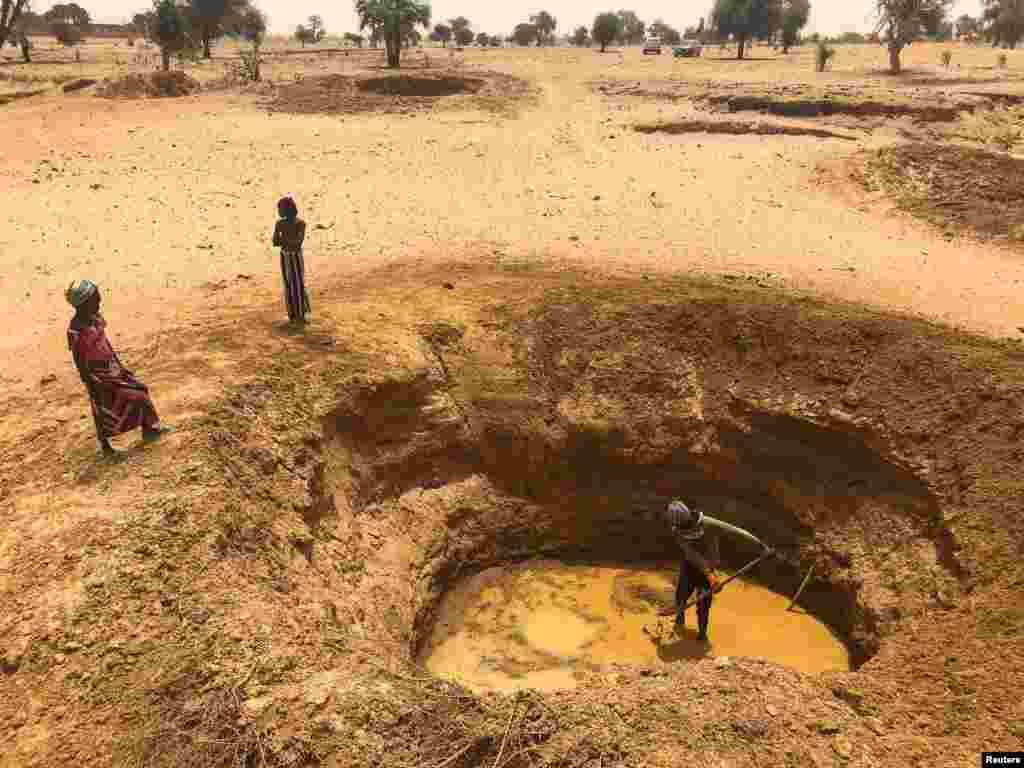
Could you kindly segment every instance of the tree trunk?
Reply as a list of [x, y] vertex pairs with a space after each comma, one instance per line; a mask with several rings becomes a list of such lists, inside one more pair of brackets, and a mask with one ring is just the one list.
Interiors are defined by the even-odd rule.
[[602, 53], [604, 53], [606, 49], [606, 43], [603, 43], [602, 41], [600, 51]]
[[203, 59], [211, 59], [210, 39], [210, 35], [204, 33], [202, 43], [203, 41]]
[[901, 65], [900, 56], [901, 48], [894, 45], [890, 45], [889, 52], [890, 72], [893, 74], [899, 74], [901, 71]]
[[31, 45], [27, 37], [23, 37], [19, 43], [23, 57], [25, 63], [31, 63], [31, 59], [30, 55]]
[[170, 67], [170, 63], [171, 55], [169, 50], [165, 49], [161, 51], [162, 59], [162, 67], [164, 71], [169, 71]]
[[737, 37], [737, 59], [742, 60], [744, 57], [744, 51], [746, 43], [745, 37]]
[[400, 63], [401, 41], [400, 33], [388, 35], [385, 39], [385, 43], [387, 63], [388, 68], [400, 68]]

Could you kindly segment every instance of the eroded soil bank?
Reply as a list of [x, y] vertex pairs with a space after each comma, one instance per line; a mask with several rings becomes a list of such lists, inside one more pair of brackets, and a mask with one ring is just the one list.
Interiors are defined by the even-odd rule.
[[[430, 270], [407, 265], [322, 290], [314, 322], [299, 334], [284, 330], [277, 304], [174, 338], [146, 383], [169, 399], [185, 385], [198, 394], [174, 435], [111, 466], [98, 463], [84, 422], [65, 453], [54, 453], [44, 429], [3, 442], [10, 524], [0, 544], [5, 686], [0, 722], [11, 736], [0, 761], [5, 765], [457, 765], [792, 765], [887, 764], [898, 757], [966, 765], [990, 744], [1018, 738], [1022, 575], [1019, 560], [1024, 375], [1020, 345], [984, 340], [916, 321], [759, 289], [679, 279], [611, 280], [577, 272], [549, 272], [499, 260]], [[812, 562], [816, 575], [802, 602], [847, 639], [858, 671], [811, 677], [767, 662], [736, 658], [665, 665], [609, 665], [582, 677], [573, 691], [479, 696], [434, 678], [414, 661], [446, 591], [461, 578], [503, 563], [541, 557], [586, 557], [622, 563], [661, 559], [670, 552], [655, 513], [670, 496], [683, 496], [760, 536], [783, 553], [759, 578], [788, 595]], [[722, 551], [733, 568], [749, 554], [738, 547]]]

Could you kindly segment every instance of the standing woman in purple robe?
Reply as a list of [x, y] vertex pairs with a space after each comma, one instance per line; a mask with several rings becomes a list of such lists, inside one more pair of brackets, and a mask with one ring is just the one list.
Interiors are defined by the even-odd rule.
[[310, 310], [309, 298], [304, 283], [304, 261], [302, 248], [305, 235], [306, 224], [298, 215], [297, 207], [292, 197], [284, 197], [277, 204], [279, 216], [273, 235], [273, 245], [281, 248], [281, 265], [287, 311], [291, 323], [305, 324], [306, 320], [305, 316]]

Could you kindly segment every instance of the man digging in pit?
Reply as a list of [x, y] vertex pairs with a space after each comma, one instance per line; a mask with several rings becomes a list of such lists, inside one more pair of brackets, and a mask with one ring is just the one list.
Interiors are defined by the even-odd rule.
[[699, 590], [705, 594], [697, 603], [698, 631], [698, 641], [708, 643], [707, 632], [713, 595], [717, 582], [714, 572], [720, 565], [719, 544], [717, 534], [706, 536], [701, 512], [692, 512], [682, 501], [674, 500], [666, 508], [666, 520], [681, 551], [680, 567], [675, 595], [676, 613], [675, 625], [677, 632], [685, 627], [685, 606], [694, 590]]
[[[774, 551], [747, 531], [691, 509], [680, 500], [674, 500], [666, 508], [665, 519], [681, 549], [680, 567], [675, 597], [675, 627], [677, 632], [685, 628], [685, 605], [694, 591], [698, 590], [701, 595], [697, 602], [698, 632], [697, 641], [708, 644], [708, 627], [713, 596], [720, 588], [714, 572], [720, 567], [719, 539], [716, 531], [723, 531], [737, 535], [762, 547], [766, 556]], [[705, 524], [718, 530], [706, 535]]]

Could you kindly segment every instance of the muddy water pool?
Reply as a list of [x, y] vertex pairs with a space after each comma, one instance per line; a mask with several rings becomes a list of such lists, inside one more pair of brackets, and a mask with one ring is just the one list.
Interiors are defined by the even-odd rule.
[[672, 617], [658, 616], [658, 610], [672, 606], [676, 574], [674, 566], [653, 565], [641, 568], [562, 564], [550, 560], [488, 569], [455, 585], [442, 599], [431, 636], [424, 645], [420, 660], [432, 674], [458, 681], [475, 691], [524, 689], [555, 690], [575, 687], [583, 670], [597, 670], [612, 663], [654, 666], [681, 663], [709, 656], [745, 656], [765, 659], [809, 673], [850, 669], [848, 650], [828, 626], [801, 610], [785, 611], [790, 599], [741, 578], [730, 583], [714, 599], [707, 646], [696, 641], [696, 609], [688, 609], [686, 628], [676, 633]]

